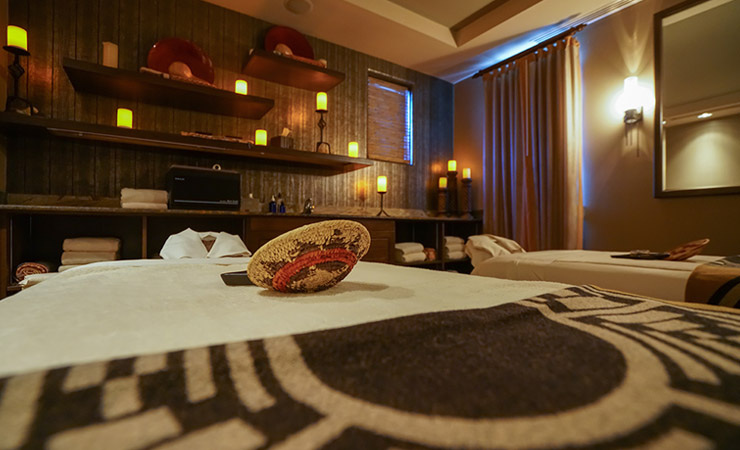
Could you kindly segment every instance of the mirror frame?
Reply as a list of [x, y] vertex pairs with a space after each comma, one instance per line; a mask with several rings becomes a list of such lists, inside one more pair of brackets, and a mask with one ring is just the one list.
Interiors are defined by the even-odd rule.
[[664, 18], [707, 1], [709, 0], [686, 0], [686, 1], [660, 11], [654, 14], [653, 28], [654, 46], [654, 80], [655, 94], [654, 133], [654, 198], [660, 198], [740, 194], [740, 185], [724, 187], [683, 189], [673, 190], [663, 190], [664, 175], [663, 158], [663, 118], [661, 78], [662, 74], [662, 44], [663, 40], [662, 29], [662, 22]]

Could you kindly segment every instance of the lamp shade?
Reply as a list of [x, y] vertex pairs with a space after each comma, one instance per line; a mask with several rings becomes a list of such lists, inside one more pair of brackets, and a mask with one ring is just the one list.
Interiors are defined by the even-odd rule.
[[235, 92], [239, 94], [246, 95], [248, 94], [248, 85], [247, 81], [243, 80], [239, 79], [241, 80], [236, 80], [235, 85]]
[[26, 30], [20, 27], [12, 25], [8, 25], [7, 30], [7, 46], [19, 48], [25, 51], [28, 51], [27, 34]]
[[327, 94], [324, 92], [318, 92], [316, 95], [316, 110], [319, 111], [324, 111], [324, 112], [328, 110], [327, 103]]
[[449, 160], [448, 163], [448, 170], [449, 172], [453, 172], [457, 170], [456, 167], [456, 160]]
[[378, 176], [377, 179], [377, 192], [379, 193], [383, 193], [387, 192], [387, 177], [385, 176]]
[[640, 96], [640, 91], [638, 83], [638, 78], [635, 76], [625, 78], [624, 82], [623, 101], [624, 110], [638, 109], [642, 107], [642, 102]]
[[117, 123], [116, 123], [118, 127], [127, 128], [133, 128], [133, 114], [131, 109], [123, 108], [118, 108], [117, 111]]
[[257, 145], [266, 146], [267, 144], [267, 134], [266, 130], [262, 129], [257, 129], [255, 132], [255, 144]]

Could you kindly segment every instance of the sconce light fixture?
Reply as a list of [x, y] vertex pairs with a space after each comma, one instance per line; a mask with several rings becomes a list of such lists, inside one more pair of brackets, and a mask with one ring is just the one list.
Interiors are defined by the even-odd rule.
[[643, 119], [643, 108], [640, 89], [638, 83], [638, 78], [634, 76], [624, 79], [624, 90], [622, 96], [622, 100], [624, 107], [624, 124], [635, 124]]

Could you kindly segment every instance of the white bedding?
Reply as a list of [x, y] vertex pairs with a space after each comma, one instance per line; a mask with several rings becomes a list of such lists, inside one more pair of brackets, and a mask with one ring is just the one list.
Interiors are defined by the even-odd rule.
[[420, 269], [361, 262], [345, 280], [330, 290], [312, 294], [282, 294], [252, 286], [230, 287], [223, 284], [219, 275], [225, 272], [245, 270], [248, 258], [224, 258], [216, 260], [138, 260], [90, 264], [67, 271], [0, 302], [0, 376], [33, 370], [104, 359], [175, 350], [234, 341], [320, 330], [427, 312], [488, 307], [515, 301], [564, 288], [563, 284], [542, 282], [517, 282]]
[[638, 260], [626, 259], [614, 259], [611, 255], [625, 252], [611, 252], [580, 250], [555, 250], [523, 253], [517, 253], [491, 258], [477, 265], [471, 274], [513, 280], [529, 280], [552, 281], [576, 285], [591, 284], [603, 288], [617, 290], [667, 300], [683, 301], [686, 283], [690, 274], [697, 265], [722, 258], [717, 256], [696, 256], [687, 261]]

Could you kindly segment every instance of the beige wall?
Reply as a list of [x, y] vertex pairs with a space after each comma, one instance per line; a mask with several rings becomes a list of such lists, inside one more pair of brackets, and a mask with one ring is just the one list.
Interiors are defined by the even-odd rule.
[[[647, 107], [645, 120], [629, 136], [625, 136], [625, 127], [615, 105], [625, 77], [637, 75], [641, 85], [653, 90], [653, 55], [652, 22], [654, 13], [680, 2], [676, 0], [644, 0], [636, 5], [591, 25], [579, 34], [583, 72], [584, 160], [585, 248], [597, 250], [626, 250], [642, 248], [656, 250], [665, 250], [687, 241], [707, 237], [713, 240], [705, 253], [722, 254], [740, 254], [740, 195], [660, 199], [653, 198], [653, 109]], [[455, 86], [455, 157], [460, 160], [480, 161], [483, 127], [483, 90], [480, 79], [464, 81]]]

